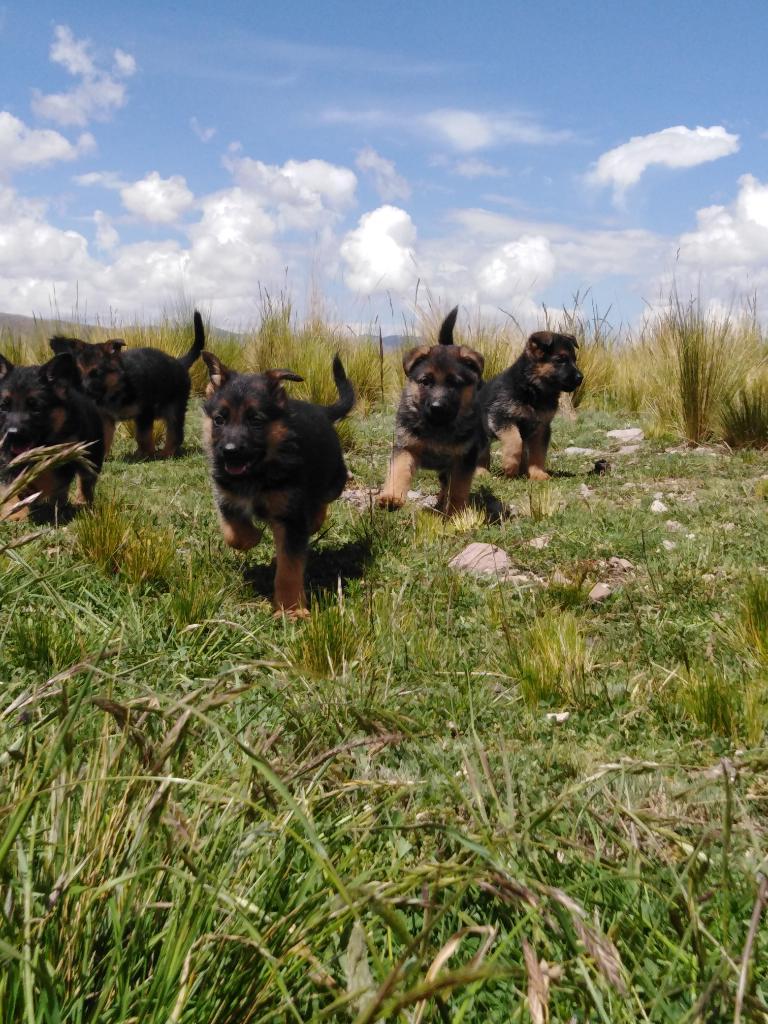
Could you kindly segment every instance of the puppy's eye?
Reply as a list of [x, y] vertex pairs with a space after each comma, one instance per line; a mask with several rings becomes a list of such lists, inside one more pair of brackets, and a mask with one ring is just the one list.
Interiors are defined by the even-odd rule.
[[221, 426], [225, 423], [226, 419], [223, 413], [217, 412], [212, 416], [212, 420], [213, 424], [217, 426]]
[[0, 411], [8, 411], [11, 406], [11, 401], [9, 397], [3, 397], [0, 401]]
[[462, 381], [457, 378], [453, 376], [446, 377], [446, 382], [447, 386], [454, 388], [458, 388], [462, 386]]
[[263, 422], [267, 420], [267, 416], [259, 410], [249, 409], [246, 414], [246, 421], [253, 424]]
[[418, 379], [419, 384], [424, 387], [430, 387], [434, 385], [434, 377], [431, 375], [425, 375]]

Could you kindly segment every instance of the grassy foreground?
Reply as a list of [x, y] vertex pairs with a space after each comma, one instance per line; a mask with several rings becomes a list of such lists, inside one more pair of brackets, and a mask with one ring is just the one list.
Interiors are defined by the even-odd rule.
[[[15, 548], [30, 526], [0, 526], [0, 1020], [76, 1024], [344, 1020], [543, 1022], [768, 1021], [768, 936], [764, 915], [768, 816], [768, 581], [767, 462], [759, 452], [684, 448], [647, 406], [629, 413], [593, 394], [574, 420], [558, 417], [550, 462], [566, 475], [536, 487], [491, 476], [481, 483], [502, 505], [503, 519], [490, 524], [478, 510], [446, 523], [416, 501], [395, 515], [370, 510], [364, 489], [382, 480], [393, 424], [373, 362], [363, 403], [344, 433], [355, 500], [337, 502], [310, 558], [311, 620], [295, 625], [271, 618], [270, 541], [243, 557], [223, 547], [199, 443], [199, 406], [190, 408], [188, 455], [172, 464], [132, 462], [128, 433], [122, 432], [100, 482], [96, 511]], [[511, 583], [454, 573], [449, 559], [473, 540], [494, 542], [510, 554], [518, 578]], [[625, 455], [606, 430], [653, 422], [653, 437]], [[608, 455], [611, 474], [586, 476], [597, 455], [563, 453], [571, 445]], [[612, 589], [600, 603], [588, 598], [598, 581]], [[385, 399], [397, 386], [395, 365], [388, 363]], [[437, 481], [424, 473], [415, 486], [434, 494]]]

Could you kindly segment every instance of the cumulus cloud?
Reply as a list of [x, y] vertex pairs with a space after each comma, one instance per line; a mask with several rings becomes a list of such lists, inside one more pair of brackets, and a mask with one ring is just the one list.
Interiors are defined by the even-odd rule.
[[385, 201], [410, 198], [411, 189], [407, 181], [397, 173], [394, 162], [383, 157], [369, 146], [358, 152], [355, 163], [356, 167], [362, 172], [371, 176], [375, 188], [380, 198]]
[[278, 223], [281, 229], [311, 230], [336, 219], [354, 200], [357, 181], [354, 172], [347, 168], [316, 159], [305, 161], [290, 160], [281, 166], [269, 165], [255, 159], [229, 154], [224, 161], [225, 167], [230, 170], [237, 184], [249, 191], [265, 205], [274, 205], [277, 209]]
[[119, 235], [112, 222], [110, 217], [101, 210], [97, 209], [94, 213], [93, 217], [96, 228], [96, 244], [98, 249], [108, 252], [114, 249], [119, 244]]
[[521, 295], [526, 296], [543, 289], [553, 278], [556, 266], [556, 261], [549, 241], [546, 237], [522, 235], [519, 239], [508, 243], [491, 252], [488, 258], [481, 263], [476, 274], [478, 290], [482, 299], [498, 301]]
[[58, 161], [70, 161], [95, 148], [95, 139], [88, 133], [83, 133], [74, 144], [57, 131], [32, 129], [7, 111], [0, 111], [0, 171], [10, 172], [26, 168], [45, 165]]
[[629, 141], [602, 154], [586, 177], [589, 182], [599, 186], [612, 186], [615, 200], [620, 201], [628, 188], [636, 184], [649, 166], [657, 165], [673, 168], [685, 168], [712, 161], [737, 152], [739, 148], [739, 136], [728, 132], [721, 126], [688, 128], [684, 126], [673, 126], [648, 135], [632, 137]]
[[347, 269], [345, 279], [349, 288], [356, 292], [367, 293], [389, 290], [400, 292], [408, 288], [416, 277], [414, 244], [416, 240], [416, 229], [408, 213], [400, 208], [389, 205], [385, 205], [363, 215], [360, 219], [357, 228], [347, 233], [340, 247], [340, 253]]
[[194, 196], [187, 186], [185, 179], [178, 174], [164, 179], [154, 170], [144, 178], [122, 188], [120, 194], [124, 207], [130, 212], [149, 222], [167, 224], [175, 223], [180, 217], [194, 203]]
[[54, 40], [50, 49], [50, 60], [62, 66], [71, 76], [81, 79], [71, 90], [58, 93], [43, 94], [38, 90], [33, 90], [32, 108], [36, 115], [64, 126], [86, 126], [91, 120], [107, 121], [114, 111], [124, 106], [127, 101], [126, 80], [136, 72], [136, 63], [133, 56], [117, 48], [113, 53], [113, 63], [110, 69], [98, 66], [91, 53], [91, 41], [76, 39], [68, 26], [58, 25], [54, 31]]

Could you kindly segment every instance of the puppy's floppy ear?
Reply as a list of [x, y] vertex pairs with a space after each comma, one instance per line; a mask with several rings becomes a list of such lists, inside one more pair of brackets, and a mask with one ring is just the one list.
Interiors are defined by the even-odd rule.
[[453, 333], [458, 313], [458, 306], [455, 306], [448, 314], [443, 321], [440, 328], [438, 339], [439, 345], [453, 345]]
[[14, 368], [13, 364], [5, 357], [0, 353], [0, 380], [1, 380], [8, 376]]
[[410, 376], [411, 372], [420, 361], [428, 357], [430, 352], [430, 347], [425, 345], [410, 350], [405, 353], [403, 357], [403, 366], [406, 376]]
[[85, 343], [79, 339], [57, 335], [49, 338], [49, 345], [53, 352], [58, 354], [70, 352], [73, 353], [80, 351], [85, 348]]
[[465, 346], [458, 347], [458, 358], [461, 363], [471, 368], [477, 373], [478, 377], [482, 377], [484, 366], [484, 358], [482, 354]]
[[526, 347], [530, 354], [535, 358], [540, 359], [544, 359], [552, 352], [554, 340], [553, 332], [547, 331], [539, 331], [530, 335]]
[[126, 346], [126, 342], [121, 339], [111, 339], [104, 342], [99, 343], [99, 347], [109, 356], [119, 355], [122, 349]]
[[559, 334], [559, 340], [563, 343], [572, 347], [574, 350], [579, 348], [579, 344], [577, 339], [574, 335], [568, 334]]
[[228, 368], [210, 351], [203, 351], [201, 354], [209, 372], [210, 380], [205, 393], [210, 397], [212, 393], [224, 386], [234, 373]]
[[40, 367], [40, 373], [47, 384], [51, 385], [58, 397], [63, 398], [70, 386], [80, 386], [80, 374], [73, 355], [69, 352], [61, 352]]

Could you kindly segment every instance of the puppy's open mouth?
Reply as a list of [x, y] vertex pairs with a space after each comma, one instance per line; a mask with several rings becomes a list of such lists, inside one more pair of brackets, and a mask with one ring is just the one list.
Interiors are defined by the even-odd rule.
[[250, 467], [251, 463], [248, 461], [229, 459], [231, 460], [224, 460], [223, 466], [227, 474], [233, 476], [242, 476], [246, 474]]

